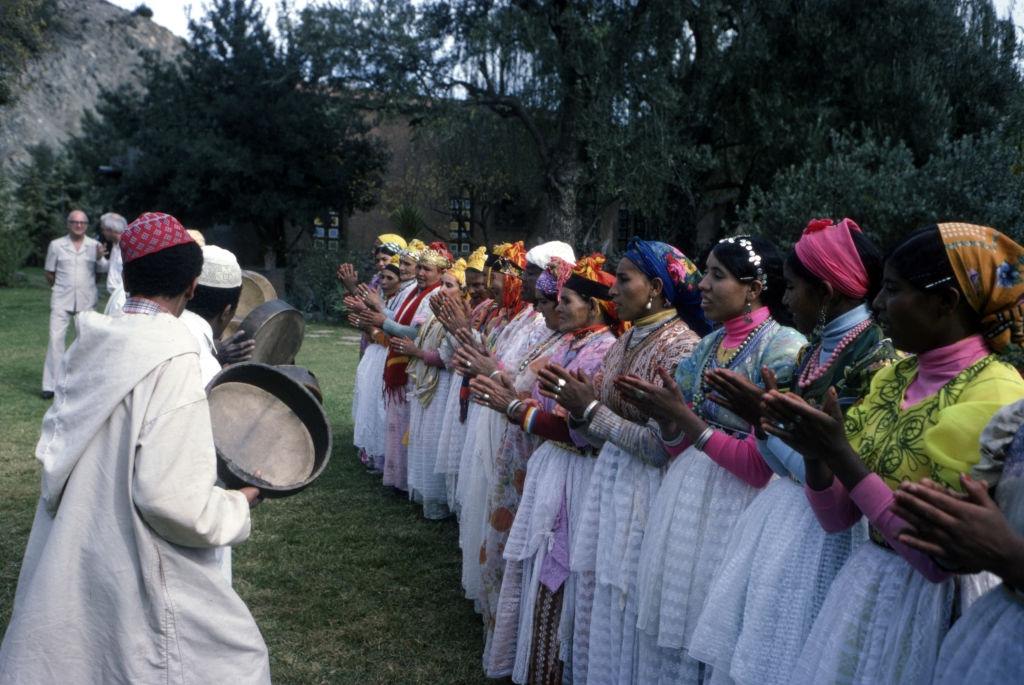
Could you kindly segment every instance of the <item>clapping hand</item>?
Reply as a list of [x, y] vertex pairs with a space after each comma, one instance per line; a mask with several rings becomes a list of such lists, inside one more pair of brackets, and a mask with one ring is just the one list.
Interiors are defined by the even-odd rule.
[[614, 382], [623, 399], [632, 404], [646, 416], [664, 424], [678, 421], [688, 409], [686, 401], [671, 372], [660, 366], [655, 370], [664, 385], [659, 385], [632, 375], [619, 375]]
[[413, 340], [406, 337], [392, 337], [390, 340], [390, 346], [397, 354], [415, 357], [422, 357], [422, 350], [416, 346]]
[[367, 306], [363, 299], [357, 296], [351, 295], [347, 295], [342, 299], [345, 306], [349, 311], [359, 313], [367, 310]]
[[379, 293], [365, 284], [359, 284], [356, 288], [356, 294], [368, 308], [378, 312], [383, 312], [384, 308], [384, 303]]
[[763, 389], [741, 374], [728, 369], [715, 369], [705, 373], [705, 380], [713, 391], [709, 399], [740, 417], [752, 426], [759, 427], [762, 416], [762, 402], [765, 393], [778, 389], [776, 376], [770, 368], [762, 367], [762, 374], [765, 384]]
[[494, 410], [504, 413], [508, 407], [517, 397], [509, 379], [503, 376], [498, 376], [497, 379], [481, 376], [476, 376], [470, 382], [470, 388], [473, 393], [472, 399], [476, 403]]
[[782, 393], [777, 390], [771, 390], [763, 395], [763, 415], [759, 421], [764, 431], [777, 437], [808, 459], [831, 462], [834, 455], [844, 452], [852, 453], [845, 435], [843, 415], [834, 389], [830, 387], [819, 410], [794, 393]]
[[572, 415], [580, 418], [586, 409], [598, 396], [592, 380], [580, 370], [571, 372], [556, 363], [549, 363], [538, 372], [538, 381], [541, 394], [556, 401]]
[[353, 265], [349, 263], [344, 263], [339, 265], [336, 273], [336, 277], [349, 292], [354, 294], [358, 283], [358, 273]]
[[1005, 516], [991, 497], [984, 482], [960, 475], [965, 494], [953, 492], [928, 479], [915, 483], [903, 482], [895, 493], [895, 502], [892, 507], [892, 512], [910, 524], [899, 536], [899, 541], [934, 558], [948, 569], [963, 573], [975, 573], [985, 570], [991, 571], [1006, 579], [1023, 574], [1019, 564], [1014, 559], [1013, 551], [1020, 552], [1024, 547], [1024, 540], [1010, 525]]
[[472, 344], [463, 344], [455, 353], [454, 357], [456, 369], [462, 374], [468, 376], [480, 375], [487, 376], [498, 369], [496, 361], [486, 353], [481, 352]]

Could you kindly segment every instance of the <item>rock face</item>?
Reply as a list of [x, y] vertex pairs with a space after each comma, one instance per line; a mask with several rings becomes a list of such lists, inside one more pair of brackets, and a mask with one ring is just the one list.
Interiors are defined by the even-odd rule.
[[150, 51], [165, 59], [172, 59], [184, 49], [183, 41], [163, 27], [102, 0], [57, 0], [57, 21], [47, 37], [47, 50], [29, 62], [21, 76], [16, 101], [7, 107], [0, 107], [0, 171], [27, 160], [29, 147], [41, 143], [56, 147], [80, 131], [80, 121], [84, 112], [94, 109], [101, 91], [139, 82], [137, 71], [145, 52]]

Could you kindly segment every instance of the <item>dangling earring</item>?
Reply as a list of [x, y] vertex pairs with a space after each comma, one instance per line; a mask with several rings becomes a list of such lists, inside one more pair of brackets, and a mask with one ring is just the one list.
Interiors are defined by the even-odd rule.
[[645, 310], [648, 311], [652, 309], [653, 296], [650, 296], [645, 306]]
[[815, 326], [812, 333], [812, 337], [820, 340], [827, 322], [826, 320], [827, 314], [825, 305], [823, 304], [819, 309]]
[[751, 314], [752, 314], [752, 302], [748, 299], [745, 306], [744, 315], [744, 321], [747, 323], [752, 323], [753, 321]]

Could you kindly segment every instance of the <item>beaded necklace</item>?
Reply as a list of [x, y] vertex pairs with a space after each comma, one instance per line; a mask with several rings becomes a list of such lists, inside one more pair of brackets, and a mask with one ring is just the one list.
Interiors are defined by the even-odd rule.
[[840, 341], [825, 364], [819, 364], [819, 359], [821, 347], [821, 342], [811, 351], [808, 363], [800, 375], [797, 383], [798, 389], [805, 390], [825, 375], [840, 357], [842, 351], [871, 326], [872, 322], [870, 317], [853, 327]]
[[[692, 403], [693, 410], [699, 415], [704, 417], [703, 407], [706, 395], [709, 389], [705, 378], [706, 374], [711, 368], [712, 364], [717, 362], [717, 356], [718, 350], [724, 339], [724, 330], [720, 340], [716, 343], [715, 350], [707, 355], [698, 375], [698, 388], [694, 395]], [[755, 327], [745, 338], [726, 362], [715, 365], [719, 368], [730, 368], [743, 358], [744, 354], [754, 341], [759, 338], [762, 332], [775, 323], [773, 319], [769, 317]]]
[[517, 368], [516, 375], [521, 374], [527, 367], [531, 363], [552, 347], [566, 335], [555, 331], [544, 341], [539, 345], [526, 357], [522, 360]]

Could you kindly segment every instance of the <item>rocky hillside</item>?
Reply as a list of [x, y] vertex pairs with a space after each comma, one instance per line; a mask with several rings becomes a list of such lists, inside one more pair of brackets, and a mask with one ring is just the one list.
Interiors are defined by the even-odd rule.
[[136, 69], [141, 64], [143, 52], [150, 51], [169, 59], [181, 51], [184, 44], [179, 38], [163, 27], [102, 0], [57, 0], [58, 12], [56, 26], [47, 37], [47, 50], [30, 61], [22, 74], [16, 102], [0, 109], [0, 168], [8, 168], [27, 159], [27, 148], [42, 142], [56, 147], [78, 131], [82, 113], [95, 107], [101, 89], [112, 89], [126, 83], [137, 83]]

